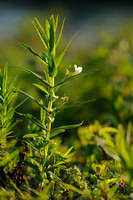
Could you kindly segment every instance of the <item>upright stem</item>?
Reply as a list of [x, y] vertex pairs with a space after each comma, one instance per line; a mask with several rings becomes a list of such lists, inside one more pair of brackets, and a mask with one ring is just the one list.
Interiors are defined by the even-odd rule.
[[[50, 118], [48, 123], [47, 132], [47, 140], [49, 140], [51, 128], [51, 125], [52, 123], [50, 119], [51, 119], [51, 115], [50, 113], [49, 118]], [[50, 90], [50, 95], [53, 96], [54, 96], [54, 77], [50, 77], [50, 83], [52, 88]], [[49, 112], [52, 111], [53, 102], [51, 98], [50, 99], [48, 105], [48, 110]]]
[[[49, 114], [49, 117], [50, 119], [48, 119], [48, 122], [46, 135], [46, 139], [49, 140], [50, 138], [51, 124], [52, 124], [51, 119], [50, 121], [51, 117], [51, 114]], [[50, 96], [54, 96], [54, 77], [50, 77], [50, 81], [51, 87], [50, 92]], [[53, 102], [51, 97], [48, 103], [48, 112], [52, 111]], [[45, 148], [45, 158], [47, 158], [48, 150], [48, 146], [50, 145], [46, 145]], [[45, 162], [47, 162], [47, 159], [45, 159]]]

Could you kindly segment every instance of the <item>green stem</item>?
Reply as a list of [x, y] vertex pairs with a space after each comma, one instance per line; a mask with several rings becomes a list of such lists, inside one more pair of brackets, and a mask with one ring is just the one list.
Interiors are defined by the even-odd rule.
[[[49, 140], [50, 136], [51, 129], [51, 125], [52, 123], [49, 119], [47, 127], [46, 139]], [[50, 84], [52, 88], [50, 90], [50, 95], [53, 96], [54, 96], [54, 77], [50, 77]], [[51, 98], [50, 99], [48, 103], [48, 112], [50, 112], [52, 110], [53, 102]], [[47, 157], [48, 149], [48, 145], [46, 145], [45, 150], [45, 159]], [[51, 118], [51, 114], [49, 114], [49, 118]]]
[[[51, 96], [54, 96], [54, 77], [49, 78], [52, 80], [50, 80], [51, 86], [52, 87], [50, 92]], [[48, 124], [47, 133], [47, 140], [49, 140], [51, 128], [51, 124], [52, 124], [50, 120], [49, 120]], [[52, 110], [53, 102], [50, 98], [50, 100], [48, 104], [48, 111], [50, 112]], [[51, 115], [48, 116], [51, 118]]]

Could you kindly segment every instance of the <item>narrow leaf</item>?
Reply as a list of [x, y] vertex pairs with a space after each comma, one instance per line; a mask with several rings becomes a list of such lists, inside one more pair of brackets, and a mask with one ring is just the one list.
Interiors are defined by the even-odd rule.
[[30, 114], [25, 114], [16, 112], [20, 115], [23, 115], [24, 116], [30, 120], [40, 128], [44, 130], [47, 130], [37, 118]]
[[51, 85], [41, 76], [30, 70], [29, 69], [17, 66], [10, 66], [13, 67], [18, 68], [24, 70], [28, 72], [37, 78], [42, 82], [45, 84], [49, 87], [51, 87]]
[[37, 165], [36, 164], [32, 164], [31, 162], [24, 160], [24, 164], [25, 163], [36, 171], [37, 171], [37, 172], [39, 175], [40, 171]]
[[19, 91], [20, 93], [25, 95], [26, 96], [31, 99], [41, 107], [47, 112], [48, 112], [48, 111], [45, 105], [43, 105], [40, 103], [33, 97], [25, 92], [18, 89], [18, 93]]
[[57, 15], [55, 25], [55, 32], [57, 30], [58, 22], [59, 15]]
[[70, 147], [67, 151], [63, 156], [63, 157], [67, 157], [67, 156], [71, 151], [73, 149], [73, 145], [72, 147]]
[[49, 93], [46, 88], [41, 85], [33, 83], [33, 85], [41, 90], [48, 95], [49, 95]]
[[76, 106], [88, 103], [95, 101], [97, 99], [93, 99], [84, 101], [81, 102], [73, 103], [69, 105], [67, 105], [57, 109], [54, 110], [57, 112], [59, 112], [65, 109], [66, 109]]
[[45, 35], [46, 35], [45, 31], [42, 26], [39, 22], [37, 18], [35, 18], [36, 21], [39, 27], [43, 33]]
[[77, 32], [67, 44], [60, 55], [59, 56], [56, 61], [56, 65], [57, 67], [60, 63], [64, 55], [66, 50], [75, 36], [77, 35]]
[[[48, 39], [43, 35], [34, 21], [32, 21], [33, 24], [42, 42], [46, 48], [47, 50], [48, 46]], [[38, 21], [38, 23], [39, 23], [39, 22]]]
[[6, 116], [7, 116], [12, 112], [14, 111], [19, 107], [25, 102], [27, 101], [28, 97], [26, 98], [22, 101], [16, 106], [12, 109], [8, 111]]
[[57, 87], [65, 83], [74, 79], [88, 75], [90, 73], [91, 74], [93, 72], [97, 71], [97, 69], [93, 69], [95, 70], [91, 70], [87, 72], [81, 73], [78, 74], [64, 79], [64, 80], [55, 85], [54, 87]]
[[50, 21], [50, 51], [51, 53], [54, 47], [55, 39], [55, 35], [54, 28], [55, 24], [53, 15], [52, 14]]
[[[84, 195], [84, 190], [81, 190], [70, 184], [62, 182], [61, 180], [59, 183], [61, 185], [62, 185], [66, 188], [70, 190], [72, 190], [78, 193], [79, 194]], [[86, 192], [86, 191], [85, 190], [85, 192]]]
[[0, 166], [4, 166], [11, 160], [15, 157], [18, 156], [18, 155], [20, 151], [21, 150], [17, 149], [15, 150], [11, 153], [5, 157], [5, 158], [0, 161]]
[[7, 88], [7, 80], [8, 66], [6, 62], [4, 69], [3, 80], [2, 90], [3, 88], [3, 94], [5, 94], [7, 89], [6, 86]]
[[19, 44], [28, 50], [40, 60], [47, 66], [48, 66], [47, 62], [40, 56], [29, 46], [21, 42]]
[[48, 20], [46, 18], [46, 33], [49, 40], [49, 32], [50, 26]]
[[65, 17], [62, 23], [62, 26], [60, 32], [56, 45], [57, 46], [59, 42], [62, 35], [62, 33], [65, 21], [66, 18]]
[[22, 137], [24, 138], [29, 138], [38, 137], [40, 136], [36, 133], [30, 133], [32, 134], [27, 134]]
[[55, 128], [52, 130], [53, 132], [59, 129], [69, 129], [76, 128], [82, 125], [83, 123], [82, 121], [80, 124], [68, 125], [63, 126], [56, 128]]
[[58, 135], [59, 134], [66, 131], [64, 130], [66, 129], [62, 129], [56, 130], [54, 132], [54, 128], [51, 132], [50, 137], [51, 138]]

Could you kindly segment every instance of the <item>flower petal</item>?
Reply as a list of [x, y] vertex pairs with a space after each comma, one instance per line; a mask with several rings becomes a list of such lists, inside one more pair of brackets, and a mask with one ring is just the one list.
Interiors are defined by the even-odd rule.
[[81, 73], [82, 71], [82, 67], [78, 67], [77, 70], [78, 73]]
[[77, 71], [77, 65], [76, 64], [74, 65], [75, 71]]

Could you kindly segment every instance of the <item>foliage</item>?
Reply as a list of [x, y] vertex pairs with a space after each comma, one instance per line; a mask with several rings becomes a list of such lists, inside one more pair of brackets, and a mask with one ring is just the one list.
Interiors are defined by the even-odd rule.
[[[98, 120], [86, 126], [82, 126], [83, 122], [71, 125], [58, 125], [56, 120], [61, 112], [65, 113], [69, 110], [70, 122], [72, 112], [68, 108], [74, 107], [78, 105], [86, 104], [86, 109], [88, 113], [88, 103], [93, 100], [86, 100], [75, 103], [68, 103], [69, 98], [65, 95], [66, 82], [68, 86], [74, 78], [77, 85], [80, 78], [84, 77], [84, 84], [80, 85], [79, 92], [72, 94], [71, 98], [82, 93], [82, 87], [91, 87], [86, 84], [90, 70], [86, 72], [82, 72], [82, 67], [78, 67], [74, 65], [75, 71], [71, 70], [71, 65], [65, 68], [66, 72], [65, 74], [62, 67], [63, 58], [68, 47], [75, 36], [68, 42], [62, 50], [59, 47], [63, 30], [65, 18], [58, 33], [58, 15], [55, 19], [52, 14], [49, 21], [45, 21], [45, 30], [36, 18], [33, 24], [43, 45], [43, 49], [40, 54], [35, 51], [28, 45], [20, 42], [20, 45], [26, 49], [38, 60], [40, 65], [44, 66], [41, 74], [24, 67], [12, 66], [15, 69], [24, 71], [34, 78], [37, 82], [32, 85], [42, 94], [40, 98], [33, 95], [32, 90], [26, 91], [19, 89], [14, 86], [16, 78], [9, 85], [7, 82], [7, 76], [8, 68], [6, 64], [3, 74], [0, 74], [0, 199], [7, 199], [80, 199], [105, 199], [109, 200], [124, 199], [132, 199], [133, 195], [133, 160], [132, 156], [133, 152], [132, 132], [133, 130], [131, 121], [126, 125], [129, 116], [124, 120], [123, 114], [127, 113], [122, 103], [123, 102], [127, 105], [123, 99], [123, 90], [121, 90], [121, 85], [118, 85], [116, 93], [108, 88], [106, 84], [109, 76], [107, 76], [101, 84], [105, 84], [105, 88], [101, 88], [97, 77], [91, 77], [95, 80], [91, 82], [91, 86], [96, 84], [97, 92], [104, 96], [104, 101], [113, 96], [114, 100], [113, 105], [114, 110], [108, 113], [109, 119], [103, 126]], [[107, 62], [111, 67], [111, 56], [117, 44], [107, 49], [102, 49], [100, 54], [94, 53], [89, 62], [92, 67], [95, 67], [95, 63], [99, 64]], [[16, 115], [28, 121], [27, 129], [24, 132], [24, 126], [21, 134], [14, 135], [13, 131], [20, 120], [14, 121], [14, 113], [17, 108]], [[33, 112], [30, 108], [27, 113], [17, 109], [24, 103], [27, 111], [28, 102], [25, 103], [28, 99], [39, 107], [39, 115]], [[112, 75], [111, 84], [115, 79], [116, 75], [113, 70], [111, 72], [105, 67], [100, 72], [103, 78], [107, 73]], [[27, 97], [15, 106], [16, 92]], [[77, 136], [72, 135], [67, 139], [67, 134], [69, 130], [78, 127]], [[78, 111], [74, 118], [79, 122]], [[104, 93], [106, 89], [111, 92]], [[103, 104], [99, 100], [98, 105]], [[108, 119], [104, 115], [103, 120]], [[62, 142], [63, 136], [66, 140]], [[124, 121], [123, 125], [119, 123]]]

